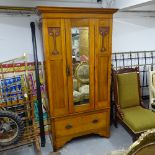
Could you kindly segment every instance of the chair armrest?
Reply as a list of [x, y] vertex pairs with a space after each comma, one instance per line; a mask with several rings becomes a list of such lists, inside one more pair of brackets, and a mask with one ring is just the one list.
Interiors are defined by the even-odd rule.
[[117, 113], [121, 120], [122, 119], [123, 121], [124, 114], [121, 109], [119, 105], [118, 104], [114, 104], [116, 105]]

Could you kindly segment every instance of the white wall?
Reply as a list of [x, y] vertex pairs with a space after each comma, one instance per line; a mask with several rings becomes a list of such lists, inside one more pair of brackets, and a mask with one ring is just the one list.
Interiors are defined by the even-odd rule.
[[126, 16], [124, 17], [114, 17], [113, 28], [113, 52], [121, 52], [136, 51], [140, 51], [155, 50], [155, 17], [151, 17], [133, 16]]
[[[113, 28], [113, 52], [121, 52], [136, 51], [155, 50], [155, 18], [147, 17], [134, 17], [129, 16], [121, 17], [116, 16], [114, 17]], [[30, 22], [33, 21], [38, 21], [38, 17], [36, 16], [28, 16], [2, 15], [1, 13], [0, 18], [0, 62], [21, 56], [25, 52], [29, 54], [33, 57], [33, 52], [31, 36]], [[43, 58], [42, 40], [41, 37], [40, 30], [38, 30], [38, 26], [36, 25], [37, 44], [38, 50], [38, 56], [41, 61]]]
[[153, 0], [126, 0], [128, 1], [122, 0], [114, 0], [113, 7], [119, 8], [122, 9], [135, 6], [136, 5], [142, 5], [144, 3], [150, 2]]
[[[41, 5], [48, 6], [57, 6], [74, 7], [93, 7], [97, 8], [102, 7], [102, 5], [98, 3], [97, 4], [97, 0], [0, 0], [0, 6], [13, 6], [18, 7], [16, 6], [22, 7], [22, 6], [26, 7], [30, 7], [43, 6]], [[136, 5], [143, 5], [143, 3], [151, 2], [152, 0], [119, 0], [109, 0], [112, 2], [112, 6], [111, 7], [115, 8], [119, 8], [121, 9], [129, 7], [132, 7]], [[102, 0], [103, 2], [103, 6], [106, 6], [107, 0]]]
[[[32, 56], [33, 52], [32, 43], [31, 33], [30, 24], [31, 21], [35, 21], [39, 18], [36, 16], [32, 16], [28, 17], [26, 16], [8, 15], [0, 15], [0, 62], [10, 59], [18, 57], [23, 55], [23, 53], [26, 53]], [[38, 47], [38, 55], [39, 59], [42, 59], [42, 43], [40, 33], [38, 29], [38, 26], [36, 26], [37, 43]]]
[[100, 5], [95, 1], [97, 0], [0, 0], [0, 6], [6, 6], [23, 7], [28, 7], [45, 6], [55, 6], [72, 7], [97, 7], [97, 8], [102, 6]]

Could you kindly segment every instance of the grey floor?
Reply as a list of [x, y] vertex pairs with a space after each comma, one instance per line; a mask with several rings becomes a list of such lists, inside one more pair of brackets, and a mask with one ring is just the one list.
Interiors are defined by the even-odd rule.
[[[66, 144], [63, 148], [58, 151], [60, 151], [62, 155], [105, 155], [113, 150], [124, 149], [128, 148], [132, 142], [132, 140], [130, 136], [124, 129], [120, 124], [118, 127], [118, 128], [111, 126], [111, 134], [110, 138], [104, 138], [96, 135], [92, 135], [79, 138], [73, 140]], [[17, 149], [6, 151], [2, 153], [1, 151], [0, 154], [1, 155], [35, 155], [33, 146], [25, 146]], [[48, 153], [52, 151], [52, 147], [49, 138], [47, 137], [46, 147], [42, 148], [42, 155], [48, 155]]]

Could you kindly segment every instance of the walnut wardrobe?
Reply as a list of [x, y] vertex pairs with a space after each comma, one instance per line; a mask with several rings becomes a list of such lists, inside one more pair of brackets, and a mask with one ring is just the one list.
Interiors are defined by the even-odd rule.
[[109, 137], [110, 133], [109, 129], [110, 107], [110, 92], [111, 70], [112, 33], [112, 20], [113, 14], [117, 11], [116, 9], [90, 8], [78, 8], [56, 7], [36, 7], [40, 17], [42, 25], [43, 44], [44, 48], [45, 66], [48, 93], [49, 103], [49, 115], [51, 123], [51, 130], [50, 132], [52, 136], [53, 144], [55, 150], [61, 147], [72, 138], [93, 133], [98, 134], [105, 137]]

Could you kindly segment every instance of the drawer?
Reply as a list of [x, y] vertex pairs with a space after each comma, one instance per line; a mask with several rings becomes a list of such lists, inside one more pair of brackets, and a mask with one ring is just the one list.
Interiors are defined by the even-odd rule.
[[71, 135], [94, 130], [103, 128], [107, 127], [109, 123], [107, 122], [108, 120], [108, 113], [106, 112], [101, 112], [103, 113], [99, 113], [84, 115], [79, 115], [71, 117], [68, 117], [64, 119], [56, 120], [55, 123], [55, 127], [56, 137], [59, 137]]

